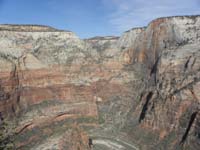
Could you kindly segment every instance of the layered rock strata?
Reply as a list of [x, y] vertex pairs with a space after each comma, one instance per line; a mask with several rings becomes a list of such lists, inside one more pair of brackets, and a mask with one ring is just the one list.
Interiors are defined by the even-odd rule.
[[[64, 31], [45, 26], [25, 25], [0, 25], [0, 111], [3, 115], [3, 117], [16, 118], [16, 149], [61, 149], [68, 146], [72, 149], [89, 149], [87, 144], [88, 136], [94, 137], [101, 136], [101, 143], [104, 136], [120, 143], [127, 143], [120, 146], [126, 149], [140, 149], [144, 150], [167, 149], [172, 150], [176, 149], [195, 150], [200, 146], [200, 113], [200, 98], [199, 94], [200, 84], [200, 64], [199, 60], [200, 54], [200, 16], [185, 16], [181, 17], [174, 17], [160, 18], [153, 21], [146, 27], [133, 29], [126, 32], [120, 37], [99, 37], [83, 40], [79, 39], [75, 34], [69, 31]], [[68, 138], [70, 135], [75, 141], [70, 144]], [[121, 142], [115, 139], [121, 139]]]

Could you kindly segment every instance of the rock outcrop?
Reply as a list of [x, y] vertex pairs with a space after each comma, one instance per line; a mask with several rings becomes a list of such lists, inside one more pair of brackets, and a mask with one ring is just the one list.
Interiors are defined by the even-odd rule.
[[[60, 30], [55, 29], [51, 27], [32, 25], [0, 25], [0, 111], [3, 117], [12, 119], [15, 118], [16, 124], [16, 134], [15, 141], [16, 149], [22, 150], [31, 149], [66, 149], [66, 147], [71, 150], [84, 149], [82, 150], [90, 149], [88, 143], [89, 137], [101, 139], [97, 142], [106, 143], [103, 138], [113, 142], [117, 141], [117, 149], [124, 149], [132, 147], [134, 149], [150, 150], [161, 149], [176, 150], [180, 149], [187, 150], [196, 150], [200, 145], [200, 97], [199, 93], [200, 85], [200, 16], [185, 16], [183, 17], [174, 17], [160, 18], [153, 21], [146, 27], [133, 29], [126, 32], [120, 37], [99, 37], [83, 40], [79, 39], [73, 32]], [[75, 139], [71, 142], [70, 143], [70, 139]]]
[[199, 146], [199, 120], [200, 100], [198, 94], [200, 72], [200, 63], [198, 59], [200, 55], [199, 41], [200, 27], [200, 16], [191, 16], [187, 17], [182, 17], [162, 18], [152, 21], [148, 26], [145, 31], [138, 36], [136, 40], [137, 41], [128, 51], [131, 57], [131, 64], [141, 63], [145, 66], [148, 75], [145, 80], [148, 80], [145, 91], [141, 92], [141, 103], [133, 110], [135, 119], [138, 115], [139, 127], [152, 131], [158, 135], [159, 140], [152, 145], [148, 145], [148, 149], [173, 149], [197, 150]]
[[[65, 131], [71, 123], [78, 122], [84, 126], [96, 126], [97, 108], [93, 93], [93, 87], [89, 86], [90, 80], [90, 76], [86, 76], [83, 70], [81, 74], [80, 68], [85, 66], [92, 61], [95, 61], [95, 50], [91, 52], [88, 49], [86, 44], [77, 37], [74, 33], [67, 31], [61, 31], [47, 27], [33, 26], [13, 26], [5, 25], [1, 27], [0, 36], [1, 40], [0, 45], [1, 71], [0, 69], [1, 93], [1, 99], [0, 110], [3, 116], [17, 117], [16, 140], [16, 145], [17, 149], [31, 149], [36, 142], [45, 143], [46, 137], [52, 137], [60, 132], [59, 136], [63, 136], [61, 131]], [[79, 75], [84, 76], [79, 80]]]

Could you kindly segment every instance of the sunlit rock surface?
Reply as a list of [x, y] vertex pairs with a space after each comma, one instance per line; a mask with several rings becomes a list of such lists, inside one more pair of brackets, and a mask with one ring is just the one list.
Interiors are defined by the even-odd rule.
[[[36, 149], [40, 150], [55, 149], [85, 150], [90, 149], [115, 149], [119, 150], [128, 149], [154, 150], [159, 149], [180, 150], [197, 150], [200, 145], [200, 97], [199, 93], [200, 85], [200, 16], [185, 16], [181, 17], [160, 18], [151, 22], [147, 27], [132, 29], [126, 32], [120, 37], [98, 37], [82, 40], [77, 37], [73, 32], [60, 30], [45, 26], [31, 25], [0, 25], [0, 111], [4, 117], [16, 120], [16, 131], [15, 143], [17, 150]], [[93, 144], [89, 143], [89, 139], [93, 139]]]

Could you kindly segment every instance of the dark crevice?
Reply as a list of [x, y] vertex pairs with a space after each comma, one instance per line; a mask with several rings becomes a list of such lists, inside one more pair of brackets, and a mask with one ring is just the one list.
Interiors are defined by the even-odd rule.
[[21, 102], [20, 101], [20, 93], [17, 97], [17, 103]]
[[186, 129], [185, 133], [184, 134], [180, 143], [181, 144], [183, 144], [187, 138], [190, 130], [194, 122], [198, 112], [195, 112], [191, 115], [190, 120], [188, 126]]
[[15, 108], [13, 104], [11, 107], [13, 115], [14, 113], [15, 115], [16, 110], [15, 112]]
[[4, 118], [2, 114], [2, 112], [0, 112], [0, 124], [2, 120], [3, 122]]
[[155, 74], [157, 72], [157, 68], [160, 57], [158, 58], [157, 59], [151, 70], [150, 75]]
[[20, 134], [21, 133], [25, 130], [32, 125], [34, 124], [32, 123], [30, 123], [26, 125], [21, 129], [17, 132], [16, 133], [16, 134]]
[[188, 65], [190, 61], [191, 57], [192, 56], [190, 56], [184, 66], [184, 70], [185, 72], [188, 68]]
[[158, 64], [160, 57], [158, 57], [156, 61], [151, 70], [150, 75], [151, 77], [153, 74], [154, 80], [155, 85], [157, 82], [157, 78], [156, 73], [158, 69]]
[[141, 121], [145, 118], [146, 112], [147, 111], [149, 102], [153, 95], [153, 92], [149, 92], [149, 93], [146, 98], [146, 101], [144, 105], [141, 113], [139, 119], [139, 123], [141, 123]]
[[62, 116], [70, 114], [66, 112], [64, 112], [59, 114], [54, 118], [57, 118]]
[[197, 134], [198, 139], [200, 139], [200, 133]]

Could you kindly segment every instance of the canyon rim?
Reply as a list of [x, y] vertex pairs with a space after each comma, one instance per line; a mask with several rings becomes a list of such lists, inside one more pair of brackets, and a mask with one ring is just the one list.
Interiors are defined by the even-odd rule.
[[132, 29], [123, 33], [120, 37], [110, 36], [81, 39], [72, 32], [61, 30], [46, 26], [32, 25], [13, 25], [5, 24], [0, 26], [0, 119], [1, 126], [5, 125], [0, 131], [5, 134], [0, 143], [5, 147], [10, 146], [10, 149], [27, 150], [110, 150], [198, 150], [200, 146], [200, 26], [200, 16], [180, 16], [160, 18], [154, 20], [145, 27]]

